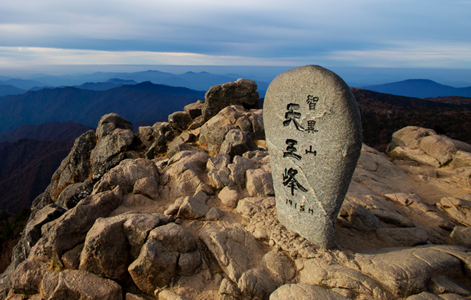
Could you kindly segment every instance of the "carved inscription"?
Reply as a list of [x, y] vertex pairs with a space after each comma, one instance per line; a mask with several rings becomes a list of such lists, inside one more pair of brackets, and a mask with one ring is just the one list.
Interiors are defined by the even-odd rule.
[[[301, 104], [296, 103], [289, 103], [286, 108], [285, 119], [283, 122], [283, 126], [288, 127], [292, 124], [296, 130], [307, 133], [314, 133], [319, 131], [315, 128], [316, 122], [315, 120], [306, 120], [306, 127], [303, 126], [302, 121], [302, 114], [298, 111], [301, 109]], [[285, 168], [285, 169], [282, 175], [283, 185], [290, 190], [291, 195], [295, 197], [295, 191], [306, 193], [307, 189], [299, 181], [296, 177], [299, 171], [294, 168], [295, 167]], [[286, 151], [283, 152], [283, 158], [290, 158], [300, 161], [303, 157], [302, 152], [298, 152], [297, 147], [299, 143], [296, 139], [286, 139]], [[313, 215], [313, 210], [311, 209], [306, 210], [305, 205], [300, 205], [295, 201], [291, 199], [287, 199], [285, 203], [292, 208], [297, 209], [301, 212], [307, 212]], [[319, 101], [319, 98], [312, 95], [307, 95], [306, 104], [302, 104], [303, 105], [307, 105], [309, 110], [315, 110], [316, 106]], [[309, 149], [305, 149], [305, 154], [311, 157], [311, 158], [317, 156], [317, 151], [313, 150], [313, 146], [309, 144]]]

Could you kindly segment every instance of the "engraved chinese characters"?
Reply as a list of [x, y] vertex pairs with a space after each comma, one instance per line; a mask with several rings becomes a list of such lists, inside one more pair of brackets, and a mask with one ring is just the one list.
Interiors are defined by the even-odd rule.
[[332, 72], [319, 66], [305, 66], [284, 72], [273, 80], [267, 91], [264, 103], [264, 123], [275, 191], [278, 218], [282, 224], [321, 247], [330, 248], [334, 246], [334, 230], [337, 217], [347, 191], [361, 151], [362, 144], [360, 114], [355, 100], [349, 88], [342, 79]]

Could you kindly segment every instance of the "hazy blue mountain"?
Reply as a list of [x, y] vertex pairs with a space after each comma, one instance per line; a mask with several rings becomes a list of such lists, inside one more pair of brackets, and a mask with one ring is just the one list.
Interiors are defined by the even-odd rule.
[[16, 95], [26, 93], [26, 90], [21, 89], [11, 85], [0, 85], [0, 97], [8, 95]]
[[82, 89], [95, 90], [107, 90], [125, 85], [133, 85], [137, 84], [137, 82], [133, 80], [124, 80], [116, 78], [111, 79], [104, 82], [88, 82], [81, 85], [75, 87]]
[[24, 90], [28, 90], [33, 87], [40, 86], [44, 86], [44, 84], [40, 82], [32, 80], [29, 80], [17, 78], [11, 78], [13, 79], [3, 80], [5, 81], [0, 81], [0, 84], [5, 85], [11, 85]]
[[105, 82], [111, 79], [132, 80], [139, 83], [146, 81], [150, 81], [157, 84], [162, 84], [166, 80], [176, 76], [175, 74], [150, 70], [148, 71], [130, 73], [120, 72], [97, 72], [89, 74], [77, 74], [57, 76], [38, 74], [33, 77], [36, 80], [43, 82], [48, 85], [59, 86], [69, 86], [80, 85], [89, 82]]
[[36, 86], [31, 88], [30, 87], [29, 91], [38, 91], [44, 89], [53, 89], [57, 87], [51, 86]]
[[[131, 73], [105, 72], [98, 72], [90, 74], [70, 75], [59, 76], [39, 75], [31, 77], [48, 85], [61, 86], [76, 86], [82, 88], [97, 90], [101, 90], [111, 87], [110, 82], [119, 85], [117, 80], [126, 81], [133, 81], [137, 83], [148, 81], [156, 84], [160, 84], [178, 87], [184, 87], [196, 90], [206, 91], [212, 86], [234, 81], [240, 78], [251, 78], [241, 75], [234, 74], [226, 75], [221, 75], [204, 72], [188, 72], [178, 75], [171, 73], [152, 70]], [[256, 80], [259, 87], [260, 96], [263, 98], [269, 83], [260, 80]], [[89, 83], [103, 83], [107, 81], [107, 84], [93, 85]], [[112, 79], [115, 81], [110, 81]]]
[[142, 124], [146, 120], [150, 126], [156, 121], [167, 120], [169, 114], [183, 109], [185, 105], [204, 98], [204, 92], [196, 91], [184, 88], [179, 88], [162, 85], [156, 85], [149, 82], [133, 85], [127, 85], [103, 91], [92, 91], [70, 87], [30, 91], [21, 95], [0, 97], [0, 133], [11, 130], [25, 124], [40, 124], [53, 121], [62, 122], [72, 121], [95, 128], [100, 118], [105, 114], [113, 112], [117, 113], [134, 124]]
[[94, 128], [70, 121], [68, 122], [50, 122], [38, 125], [32, 125], [26, 124], [7, 132], [0, 133], [0, 142], [15, 142], [21, 139], [32, 139], [44, 141], [55, 141], [72, 142], [80, 135], [90, 130], [94, 130]]
[[403, 81], [378, 85], [372, 85], [361, 87], [364, 89], [382, 93], [411, 97], [421, 98], [432, 97], [457, 96], [471, 97], [471, 87], [457, 88], [441, 84], [431, 80], [425, 79], [411, 79]]
[[113, 83], [119, 85], [131, 85], [139, 83], [133, 80], [125, 80], [117, 78], [112, 78], [106, 81], [108, 83]]

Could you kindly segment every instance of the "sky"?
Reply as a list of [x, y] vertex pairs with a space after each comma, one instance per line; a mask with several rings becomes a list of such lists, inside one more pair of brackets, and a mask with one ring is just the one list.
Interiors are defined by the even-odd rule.
[[0, 70], [26, 69], [46, 65], [197, 65], [222, 66], [299, 66], [309, 64], [337, 67], [428, 68], [471, 69], [471, 1], [467, 0], [285, 0], [240, 0], [232, 1], [210, 0], [83, 0], [79, 1], [57, 0], [2, 0], [0, 15]]

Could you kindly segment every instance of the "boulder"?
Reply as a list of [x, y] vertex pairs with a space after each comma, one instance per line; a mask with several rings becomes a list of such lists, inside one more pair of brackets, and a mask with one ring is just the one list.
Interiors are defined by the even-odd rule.
[[181, 205], [178, 212], [177, 217], [177, 218], [190, 219], [198, 219], [202, 217], [208, 212], [209, 208], [205, 203], [201, 201], [194, 197], [190, 197], [186, 196], [188, 197], [184, 197]]
[[43, 299], [58, 300], [66, 299], [71, 300], [93, 299], [100, 300], [111, 300], [122, 299], [122, 288], [118, 284], [111, 280], [102, 278], [89, 272], [74, 270], [65, 270], [61, 272], [47, 272], [44, 277], [41, 283], [41, 295]]
[[124, 119], [119, 115], [115, 113], [110, 113], [101, 117], [98, 123], [98, 126], [96, 132], [98, 139], [100, 139], [107, 135], [112, 134], [115, 129], [133, 130], [132, 123]]
[[220, 210], [220, 209], [216, 207], [211, 207], [205, 215], [205, 219], [207, 220], [216, 221], [220, 219], [224, 216], [224, 212]]
[[125, 120], [116, 114], [109, 114], [102, 117], [99, 122], [97, 129], [97, 144], [90, 154], [93, 170], [93, 177], [96, 179], [100, 178], [104, 174], [113, 167], [119, 164], [119, 162], [126, 158], [127, 156], [125, 152], [131, 149], [135, 137], [132, 129], [132, 125], [129, 121]]
[[169, 284], [174, 276], [178, 274], [185, 275], [191, 275], [201, 265], [201, 257], [197, 248], [197, 244], [193, 237], [184, 229], [180, 226], [174, 223], [169, 224], [157, 227], [150, 232], [147, 241], [142, 248], [138, 258], [130, 265], [128, 269], [134, 282], [140, 290], [152, 296], [155, 289]]
[[84, 247], [84, 243], [81, 243], [76, 246], [62, 255], [61, 259], [63, 264], [65, 268], [69, 269], [73, 269], [77, 270], [79, 267], [80, 263], [80, 259], [81, 253]]
[[55, 204], [51, 204], [38, 211], [35, 215], [27, 224], [24, 231], [24, 242], [25, 248], [28, 253], [41, 237], [41, 229], [43, 225], [56, 219], [62, 215], [65, 211], [65, 209]]
[[79, 269], [93, 273], [97, 275], [117, 281], [124, 282], [127, 275], [127, 267], [130, 263], [129, 246], [123, 228], [123, 224], [129, 215], [124, 214], [109, 218], [98, 218], [92, 227], [88, 232], [86, 236], [84, 247], [81, 253]]
[[222, 189], [218, 195], [218, 196], [222, 203], [228, 207], [235, 208], [237, 205], [238, 200], [242, 198], [242, 197], [238, 192], [236, 187], [227, 186]]
[[155, 134], [154, 130], [152, 126], [139, 126], [138, 132], [139, 134], [139, 138], [142, 144], [147, 148], [151, 146], [155, 140]]
[[467, 167], [467, 168], [471, 167], [471, 153], [469, 152], [462, 151], [458, 150], [453, 157], [453, 159], [452, 164], [451, 162], [452, 167], [457, 168]]
[[151, 214], [142, 213], [138, 214], [131, 214], [123, 224], [123, 229], [130, 247], [130, 254], [133, 259], [136, 259], [139, 254], [141, 248], [144, 244], [150, 231], [160, 225], [164, 225], [168, 223], [168, 219], [165, 215], [161, 214]]
[[75, 207], [79, 201], [92, 193], [94, 182], [93, 184], [93, 180], [88, 179], [83, 182], [68, 185], [60, 194], [56, 202], [55, 203], [63, 208], [68, 209]]
[[59, 218], [42, 226], [42, 237], [32, 249], [30, 255], [33, 257], [42, 257], [48, 259], [58, 259], [67, 251], [73, 248], [77, 245], [84, 242], [87, 232], [93, 225], [96, 219], [102, 217], [106, 217], [122, 203], [122, 192], [118, 186], [113, 191], [109, 191], [86, 197], [78, 203], [76, 207], [67, 211]]
[[238, 79], [237, 81], [211, 87], [205, 95], [205, 102], [202, 108], [202, 114], [205, 120], [208, 120], [214, 116], [225, 107], [232, 105], [241, 105], [247, 108], [258, 108], [259, 94], [256, 92], [257, 86], [254, 81], [246, 79]]
[[202, 112], [202, 108], [204, 105], [204, 101], [200, 100], [197, 101], [197, 102], [189, 104], [184, 107], [184, 110], [193, 120], [198, 117], [201, 116]]
[[229, 185], [230, 181], [229, 177], [231, 172], [227, 167], [231, 160], [230, 156], [226, 154], [217, 154], [217, 155], [208, 159], [206, 167], [207, 168], [210, 184], [213, 188], [220, 189], [228, 185]]
[[222, 300], [233, 300], [240, 299], [242, 295], [236, 284], [229, 280], [225, 278], [221, 281], [221, 282], [218, 293], [219, 295], [219, 299]]
[[46, 274], [49, 266], [45, 263], [33, 258], [29, 258], [18, 265], [13, 274], [11, 278], [10, 289], [11, 293], [20, 294], [25, 294], [30, 295], [39, 293], [40, 286], [42, 278]]
[[[157, 197], [157, 191], [156, 187], [158, 186], [159, 178], [159, 174], [156, 166], [152, 161], [145, 159], [126, 159], [103, 176], [101, 180], [95, 184], [93, 192], [94, 194], [110, 190], [117, 186], [121, 186], [124, 194], [132, 193], [134, 190], [139, 194], [143, 194], [153, 198]], [[138, 180], [146, 178], [145, 181], [138, 182]]]
[[97, 139], [94, 131], [90, 130], [76, 139], [72, 148], [67, 157], [62, 161], [60, 166], [53, 174], [51, 182], [44, 193], [37, 197], [33, 203], [31, 210], [33, 215], [39, 210], [45, 206], [54, 202], [65, 188], [70, 184], [82, 182], [91, 178], [93, 173], [92, 164], [89, 158], [90, 157], [90, 153], [96, 146]]
[[270, 251], [265, 254], [262, 259], [264, 267], [269, 270], [271, 274], [278, 286], [288, 282], [293, 279], [296, 273], [296, 269], [293, 260], [289, 256], [282, 252], [274, 251]]
[[455, 146], [448, 137], [444, 136], [436, 135], [429, 136], [423, 137], [420, 141], [419, 147], [427, 154], [437, 159], [441, 166], [445, 165], [453, 159], [453, 155], [455, 154], [457, 150]]
[[142, 248], [140, 253], [137, 259], [129, 265], [128, 270], [136, 286], [142, 291], [152, 296], [156, 288], [165, 286], [169, 284], [176, 271], [177, 258], [177, 254], [171, 252], [159, 242], [154, 239], [149, 239]]
[[287, 299], [308, 300], [316, 300], [320, 299], [327, 300], [346, 300], [349, 299], [337, 293], [317, 286], [311, 285], [304, 283], [300, 283], [296, 284], [286, 284], [280, 287], [271, 294], [269, 300], [283, 300]]
[[178, 111], [173, 113], [168, 116], [168, 122], [170, 126], [171, 127], [175, 130], [180, 132], [187, 129], [192, 119], [188, 113], [184, 111]]
[[176, 252], [184, 253], [196, 250], [197, 244], [195, 240], [191, 234], [182, 227], [174, 223], [169, 223], [169, 224], [162, 226], [157, 227], [149, 233], [149, 239], [154, 239], [159, 242], [163, 244], [169, 251]]
[[203, 241], [209, 250], [216, 259], [226, 275], [234, 282], [237, 282], [242, 275], [247, 270], [260, 259], [260, 250], [255, 240], [251, 234], [244, 230], [242, 226], [238, 224], [231, 225], [224, 228], [212, 223], [207, 223], [202, 229], [199, 234], [200, 239]]
[[237, 155], [233, 157], [233, 163], [228, 165], [227, 168], [231, 171], [230, 180], [236, 185], [242, 187], [244, 187], [246, 182], [246, 172], [250, 169], [252, 169], [254, 165], [253, 161], [247, 158]]
[[247, 271], [243, 273], [238, 282], [238, 286], [243, 295], [251, 299], [257, 299], [268, 300], [270, 295], [277, 287], [277, 285], [265, 270], [259, 268], [255, 268]]
[[246, 171], [246, 187], [248, 192], [250, 196], [255, 197], [274, 196], [273, 179], [271, 173], [261, 168], [256, 170], [250, 169]]
[[469, 228], [461, 226], [455, 226], [453, 230], [450, 235], [450, 236], [457, 244], [471, 249], [471, 228]]
[[214, 153], [218, 153], [226, 135], [231, 129], [238, 129], [244, 132], [246, 132], [250, 139], [264, 139], [265, 137], [263, 123], [262, 110], [253, 109], [248, 111], [241, 106], [234, 105], [222, 109], [217, 115], [213, 117], [201, 126], [200, 135], [199, 137], [200, 141], [203, 145], [207, 145], [208, 150]]
[[452, 140], [445, 136], [437, 135], [435, 131], [415, 126], [408, 126], [398, 131], [393, 134], [391, 143], [388, 148], [388, 153], [393, 159], [417, 161], [422, 164], [429, 165], [435, 167], [440, 167], [445, 165], [452, 161], [454, 156], [458, 150]]
[[197, 147], [187, 144], [196, 141], [196, 136], [190, 133], [185, 133], [180, 134], [177, 138], [176, 138], [168, 145], [167, 156], [169, 158], [176, 154], [177, 152], [186, 150], [190, 150]]
[[226, 154], [232, 157], [237, 155], [241, 155], [248, 151], [257, 150], [258, 147], [249, 135], [245, 132], [238, 129], [231, 129], [226, 135], [220, 149], [219, 153]]
[[203, 151], [182, 151], [173, 156], [169, 161], [162, 173], [160, 182], [163, 187], [162, 193], [168, 195], [168, 198], [175, 199], [181, 196], [193, 196], [195, 192], [201, 190], [209, 194], [214, 192], [204, 183], [203, 178], [209, 156], [208, 154]]

